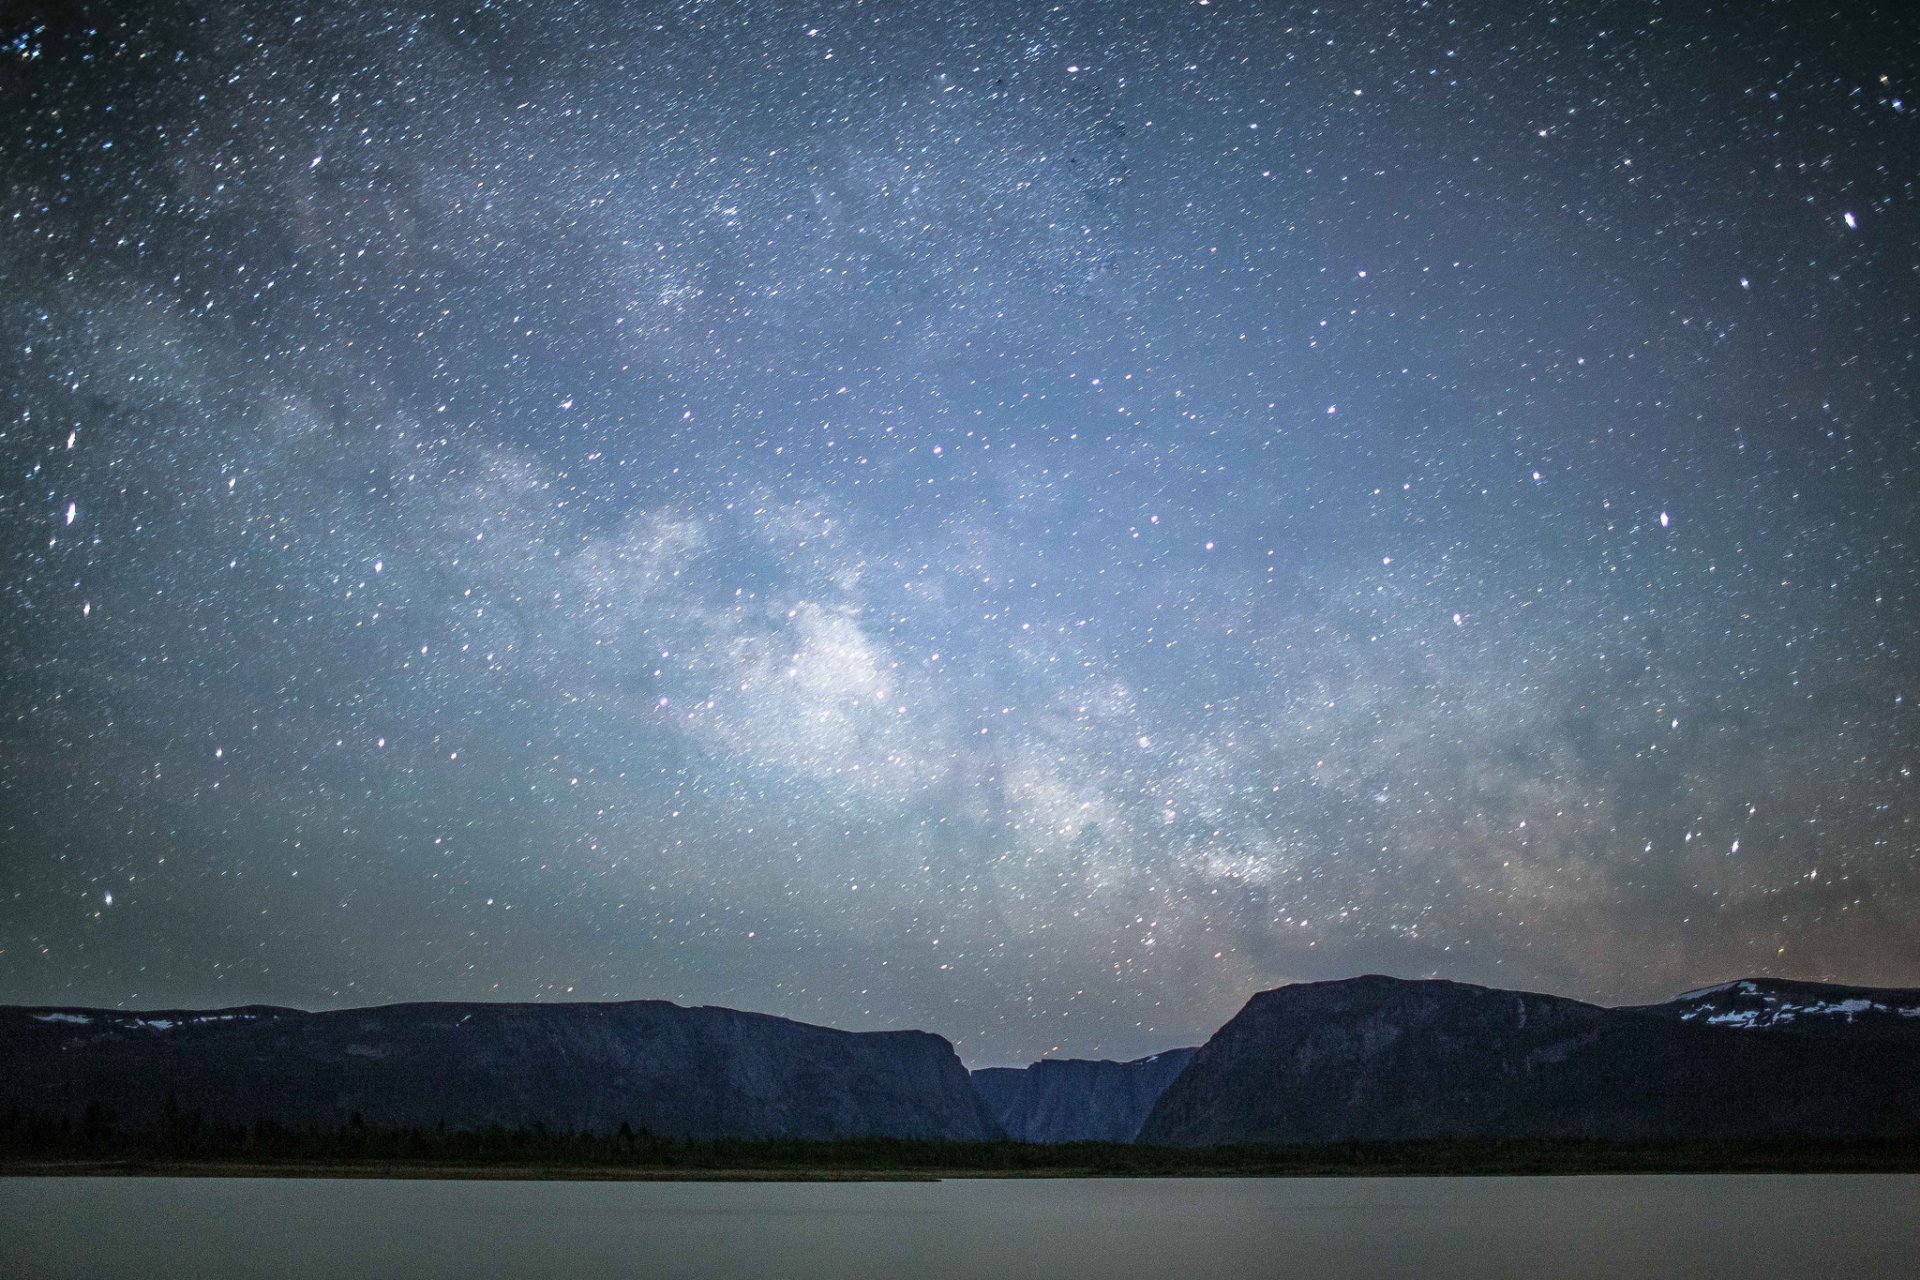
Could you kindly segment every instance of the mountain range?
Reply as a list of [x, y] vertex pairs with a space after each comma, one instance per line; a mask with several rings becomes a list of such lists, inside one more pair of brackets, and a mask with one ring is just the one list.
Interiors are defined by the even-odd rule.
[[610, 1132], [624, 1125], [667, 1137], [825, 1139], [879, 1135], [915, 1139], [984, 1140], [1000, 1134], [948, 1040], [921, 1031], [848, 1032], [727, 1009], [638, 1001], [601, 1004], [422, 1003], [317, 1013], [270, 1007], [131, 1013], [93, 1009], [0, 1009], [0, 1109], [75, 1115], [97, 1100], [129, 1126], [150, 1123], [172, 1103], [221, 1123], [339, 1126], [356, 1118], [372, 1127], [545, 1127], [554, 1132]]
[[1920, 1139], [1920, 990], [1861, 988], [1770, 979], [1738, 979], [1650, 1006], [1607, 1008], [1561, 997], [1442, 981], [1369, 976], [1262, 991], [1204, 1044], [1128, 1062], [1061, 1060], [967, 1072], [948, 1041], [923, 1031], [847, 1032], [754, 1013], [653, 1001], [572, 1004], [420, 1003], [315, 1013], [265, 1006], [202, 1011], [0, 1007], [0, 1112], [76, 1117], [96, 1103], [128, 1126], [151, 1124], [177, 1106], [219, 1123], [473, 1129], [494, 1126], [608, 1133], [624, 1125], [668, 1137], [1082, 1141], [1192, 1146], [1458, 1139], [1578, 1139], [1703, 1142], [1787, 1139]]
[[[1559, 997], [1446, 982], [1364, 978], [1289, 986], [1260, 993], [1212, 1037], [1158, 1100], [1139, 1133], [1140, 1142], [1183, 1146], [1456, 1139], [1589, 1139], [1619, 1141], [1705, 1141], [1920, 1137], [1920, 1044], [1910, 1034], [1920, 1003], [1911, 993], [1835, 988], [1794, 991], [1780, 984], [1737, 983], [1648, 1008], [1611, 1009]], [[1861, 1001], [1853, 1021], [1830, 1007]], [[1768, 990], [1774, 993], [1769, 1016], [1758, 1012]], [[1885, 1018], [1861, 1017], [1872, 1006], [1885, 1006]]]

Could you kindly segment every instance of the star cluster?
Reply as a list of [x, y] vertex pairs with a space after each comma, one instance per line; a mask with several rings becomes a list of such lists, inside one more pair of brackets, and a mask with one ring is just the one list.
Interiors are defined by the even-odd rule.
[[481, 3], [420, 9], [126, 2], [6, 20], [0, 55], [0, 998], [131, 1005], [658, 997], [949, 1034], [971, 1062], [1143, 1053], [1201, 1038], [1258, 987], [1378, 969], [1636, 1000], [1740, 972], [1920, 982], [1916, 801], [1920, 500], [1917, 16], [1904, 4], [1060, 3]]

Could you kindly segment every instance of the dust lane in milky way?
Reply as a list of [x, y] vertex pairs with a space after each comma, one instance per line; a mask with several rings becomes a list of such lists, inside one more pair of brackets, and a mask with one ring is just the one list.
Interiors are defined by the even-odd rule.
[[657, 997], [948, 1034], [971, 1062], [1145, 1053], [1203, 1037], [1258, 987], [1380, 969], [1632, 1001], [1739, 973], [1920, 982], [1916, 848], [1916, 106], [1920, 17], [1904, 5], [1745, 4], [1712, 12], [1606, 4], [477, 4], [415, 10], [125, 2], [0, 27], [0, 1000], [130, 1005]]

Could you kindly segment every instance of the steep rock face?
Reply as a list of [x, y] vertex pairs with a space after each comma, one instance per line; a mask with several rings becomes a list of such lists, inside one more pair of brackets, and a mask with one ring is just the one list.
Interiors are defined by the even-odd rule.
[[1608, 1140], [1714, 1140], [1779, 1137], [1920, 1136], [1920, 1052], [1891, 1040], [1842, 1041], [1804, 1036], [1756, 1036], [1631, 1010], [1611, 1010], [1555, 997], [1442, 982], [1367, 977], [1288, 987], [1259, 994], [1206, 1044], [1158, 1101], [1139, 1134], [1142, 1142], [1191, 1145], [1467, 1138], [1588, 1138]]
[[1736, 980], [1689, 992], [1662, 1003], [1643, 1007], [1642, 1012], [1696, 1024], [1744, 1030], [1785, 1031], [1836, 1037], [1894, 1039], [1920, 1042], [1920, 990], [1858, 987], [1778, 979], [1761, 978]]
[[1198, 1050], [1182, 1047], [1133, 1061], [1063, 1059], [1039, 1061], [1025, 1068], [986, 1068], [973, 1072], [973, 1084], [1002, 1128], [1016, 1141], [1040, 1143], [1091, 1141], [1125, 1143], [1133, 1140], [1154, 1103]]
[[321, 1013], [272, 1008], [134, 1014], [86, 1009], [0, 1009], [0, 1107], [76, 1115], [96, 1098], [128, 1125], [150, 1122], [173, 1096], [182, 1107], [223, 1122], [339, 1125], [356, 1113], [375, 1126], [516, 1127], [540, 1123], [556, 1130], [609, 1132], [625, 1122], [667, 1136], [748, 1138], [877, 1136], [978, 1140], [999, 1134], [948, 1041], [920, 1031], [850, 1033], [757, 1014], [648, 1001], [605, 1004], [409, 1004]]

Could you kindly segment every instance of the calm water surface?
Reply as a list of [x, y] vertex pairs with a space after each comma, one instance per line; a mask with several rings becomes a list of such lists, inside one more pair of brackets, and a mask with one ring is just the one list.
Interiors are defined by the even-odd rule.
[[225, 1280], [243, 1277], [487, 1277], [802, 1278], [1095, 1277], [1527, 1277], [1837, 1278], [1920, 1275], [1920, 1176], [1611, 1176], [1575, 1178], [1249, 1180], [1089, 1180], [836, 1184], [583, 1183], [173, 1179], [0, 1179], [0, 1276]]

